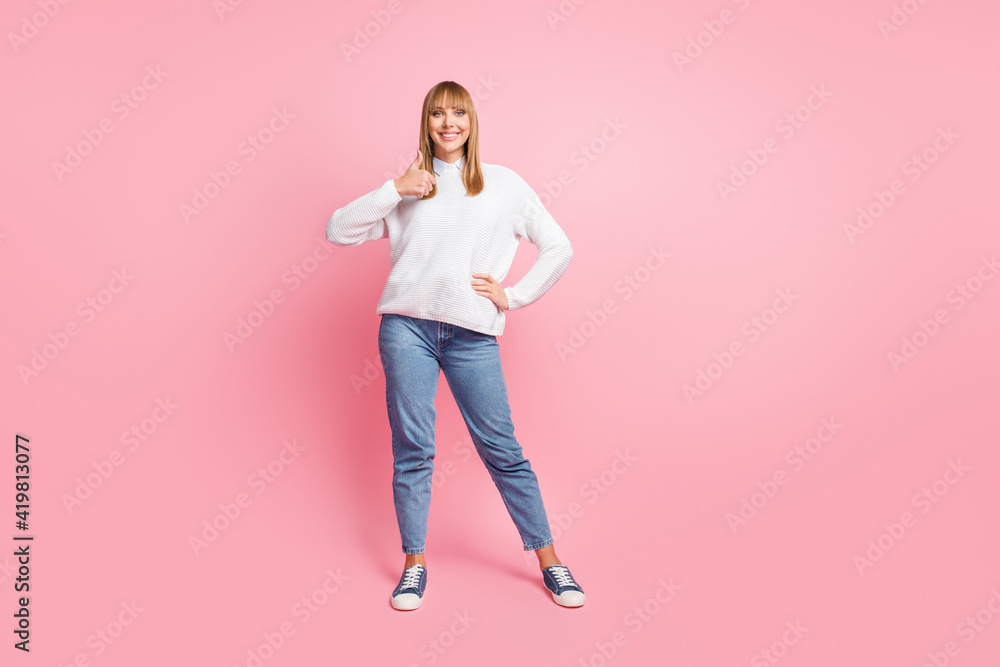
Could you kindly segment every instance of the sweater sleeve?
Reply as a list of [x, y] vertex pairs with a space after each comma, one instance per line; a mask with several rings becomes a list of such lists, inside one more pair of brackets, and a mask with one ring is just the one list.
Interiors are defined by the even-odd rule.
[[542, 204], [537, 194], [518, 176], [523, 194], [519, 207], [519, 218], [516, 228], [517, 236], [526, 238], [538, 248], [538, 254], [534, 263], [527, 273], [515, 284], [504, 289], [508, 302], [508, 310], [514, 310], [525, 307], [535, 301], [554, 285], [566, 270], [573, 256], [573, 249], [565, 233]]
[[339, 246], [356, 246], [368, 241], [387, 237], [385, 218], [402, 200], [391, 178], [371, 192], [336, 210], [326, 225], [326, 237], [332, 243]]

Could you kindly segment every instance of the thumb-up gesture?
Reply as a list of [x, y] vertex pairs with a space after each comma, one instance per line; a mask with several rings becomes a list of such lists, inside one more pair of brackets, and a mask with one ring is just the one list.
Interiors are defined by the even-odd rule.
[[421, 152], [418, 148], [418, 152], [415, 160], [407, 169], [402, 176], [394, 180], [394, 184], [399, 195], [404, 196], [408, 195], [413, 196], [422, 197], [429, 193], [436, 181], [433, 174], [425, 170], [419, 168], [422, 158]]

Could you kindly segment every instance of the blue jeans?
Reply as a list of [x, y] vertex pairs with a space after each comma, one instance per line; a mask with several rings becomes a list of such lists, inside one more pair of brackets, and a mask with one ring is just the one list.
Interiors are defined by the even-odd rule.
[[515, 437], [496, 336], [485, 334], [447, 323], [395, 314], [382, 314], [378, 333], [379, 351], [385, 377], [388, 415], [391, 428], [394, 465], [392, 481], [394, 502], [404, 554], [418, 554], [424, 552], [432, 485], [436, 413], [434, 404], [439, 374], [442, 369], [477, 451], [493, 480], [521, 537], [525, 550], [535, 550], [553, 543], [536, 476]]

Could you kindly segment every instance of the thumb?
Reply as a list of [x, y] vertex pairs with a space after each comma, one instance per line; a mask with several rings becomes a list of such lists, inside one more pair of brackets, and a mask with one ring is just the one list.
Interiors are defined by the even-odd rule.
[[419, 169], [419, 165], [421, 164], [422, 160], [422, 155], [420, 149], [418, 148], [416, 159], [414, 161], [408, 168], [407, 171]]

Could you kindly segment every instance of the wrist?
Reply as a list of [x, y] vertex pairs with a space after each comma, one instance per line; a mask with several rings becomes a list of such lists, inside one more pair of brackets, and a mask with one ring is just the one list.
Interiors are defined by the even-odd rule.
[[506, 297], [507, 303], [507, 309], [505, 310], [510, 310], [514, 309], [511, 292], [511, 288], [506, 286], [503, 290]]

